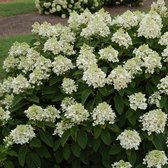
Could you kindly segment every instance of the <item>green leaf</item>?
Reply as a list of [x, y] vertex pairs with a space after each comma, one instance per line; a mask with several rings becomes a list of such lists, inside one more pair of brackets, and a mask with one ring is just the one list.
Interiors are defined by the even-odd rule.
[[164, 108], [167, 101], [167, 95], [166, 97], [165, 95], [161, 97], [160, 104], [160, 108]]
[[29, 153], [26, 158], [26, 163], [28, 168], [36, 168], [41, 167], [41, 161], [39, 157], [36, 153]]
[[92, 92], [92, 89], [90, 88], [86, 88], [82, 91], [81, 96], [81, 103], [84, 104], [85, 104], [86, 101], [89, 96]]
[[106, 87], [98, 88], [98, 89], [100, 93], [104, 96], [107, 96], [113, 93], [114, 90], [112, 86], [104, 86]]
[[70, 147], [67, 145], [65, 145], [63, 149], [63, 156], [67, 161], [69, 159], [71, 152]]
[[16, 97], [15, 95], [12, 106], [13, 107], [15, 106], [24, 99], [22, 95], [17, 95]]
[[94, 129], [94, 138], [97, 139], [101, 134], [102, 128], [99, 126], [95, 126]]
[[70, 131], [71, 136], [74, 141], [76, 142], [77, 137], [78, 133], [78, 129], [79, 130], [77, 126], [75, 126], [71, 128]]
[[29, 142], [30, 146], [36, 148], [40, 148], [42, 145], [40, 140], [36, 138], [33, 139], [33, 140]]
[[56, 140], [58, 141], [55, 141], [53, 149], [55, 152], [60, 146], [60, 139]]
[[18, 152], [18, 160], [21, 167], [24, 167], [25, 163], [25, 161], [28, 150], [26, 146], [22, 146], [22, 148], [21, 146]]
[[14, 167], [13, 163], [9, 160], [8, 160], [4, 162], [4, 168], [14, 168]]
[[137, 158], [136, 156], [136, 152], [133, 150], [128, 150], [126, 151], [128, 160], [131, 164], [133, 167], [135, 163]]
[[54, 86], [48, 86], [46, 87], [42, 90], [42, 94], [45, 95], [52, 94], [56, 94], [58, 92], [58, 88]]
[[39, 97], [36, 96], [36, 95], [32, 95], [29, 97], [27, 97], [27, 100], [31, 102], [36, 103], [38, 104], [40, 101]]
[[135, 111], [131, 109], [129, 109], [126, 113], [126, 118], [129, 118], [134, 115]]
[[62, 146], [64, 146], [67, 141], [68, 141], [70, 134], [69, 130], [68, 132], [67, 130], [63, 135], [60, 140]]
[[80, 157], [81, 149], [79, 145], [75, 143], [73, 143], [71, 147], [72, 152], [76, 157]]
[[99, 137], [98, 139], [94, 139], [93, 144], [92, 146], [94, 151], [95, 151], [96, 153], [99, 148], [101, 143], [101, 139]]
[[124, 112], [124, 102], [121, 96], [116, 95], [114, 98], [115, 108], [118, 113], [121, 114]]
[[135, 112], [133, 115], [129, 116], [128, 121], [134, 126], [136, 124], [137, 120], [137, 114]]
[[49, 86], [52, 86], [58, 82], [61, 81], [62, 77], [58, 76], [56, 76], [52, 78], [49, 80]]
[[9, 151], [6, 153], [10, 156], [13, 156], [18, 157], [18, 155], [16, 151], [11, 151], [13, 150]]
[[46, 146], [43, 145], [41, 148], [35, 148], [36, 153], [42, 158], [50, 158], [51, 157], [49, 152]]
[[101, 138], [103, 142], [107, 145], [110, 145], [111, 143], [111, 137], [109, 131], [107, 129], [103, 129], [105, 130], [102, 130], [101, 134]]
[[40, 137], [43, 142], [50, 147], [53, 147], [54, 143], [52, 135], [48, 132], [46, 130], [45, 132], [40, 130]]
[[87, 135], [84, 131], [80, 131], [78, 132], [77, 141], [78, 143], [82, 149], [85, 149], [87, 144], [88, 139]]
[[109, 151], [110, 156], [111, 155], [115, 155], [119, 153], [120, 153], [120, 152], [122, 149], [120, 145], [112, 145], [112, 146]]
[[157, 150], [164, 150], [165, 146], [165, 141], [163, 136], [161, 135], [157, 136], [155, 135], [152, 140], [152, 142]]

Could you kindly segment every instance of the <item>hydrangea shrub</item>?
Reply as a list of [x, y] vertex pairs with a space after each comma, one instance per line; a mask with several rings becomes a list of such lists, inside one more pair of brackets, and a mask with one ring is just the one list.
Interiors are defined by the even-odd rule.
[[35, 5], [39, 12], [39, 13], [52, 14], [57, 14], [63, 17], [69, 16], [70, 13], [75, 10], [76, 12], [81, 13], [86, 9], [88, 9], [92, 12], [98, 11], [101, 8], [105, 5], [118, 5], [122, 4], [130, 6], [136, 6], [144, 4], [142, 0], [104, 0], [35, 0]]
[[2, 167], [13, 168], [13, 167], [36, 168], [40, 167], [43, 168], [49, 167], [54, 168], [70, 167], [75, 168], [86, 168], [90, 167], [97, 168], [162, 168], [168, 168], [168, 126], [167, 128], [168, 113], [168, 16], [164, 1], [159, 1], [153, 5], [149, 13], [133, 12], [128, 11], [123, 14], [112, 19], [108, 13], [102, 10], [92, 15], [88, 10], [81, 14], [73, 12], [68, 20], [69, 24], [67, 27], [60, 24], [54, 25], [45, 22], [44, 24], [34, 23], [32, 33], [36, 36], [31, 44], [21, 43], [15, 42], [9, 51], [9, 55], [4, 62], [3, 66], [8, 73], [7, 77], [3, 81], [0, 86], [0, 121], [1, 125], [0, 129], [1, 133], [0, 138], [0, 162]]

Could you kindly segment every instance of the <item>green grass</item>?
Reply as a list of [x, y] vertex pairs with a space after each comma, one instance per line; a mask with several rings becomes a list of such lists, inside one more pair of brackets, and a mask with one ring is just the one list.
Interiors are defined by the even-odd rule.
[[9, 48], [10, 48], [12, 44], [16, 41], [21, 42], [25, 42], [30, 43], [30, 42], [33, 38], [33, 36], [31, 35], [16, 35], [18, 36], [13, 36], [5, 38], [0, 39], [0, 80], [2, 80], [5, 76], [6, 74], [2, 67], [3, 66], [3, 62], [6, 57], [7, 57]]
[[16, 0], [18, 1], [10, 2], [6, 2], [0, 3], [0, 16], [12, 16], [22, 14], [30, 13], [36, 11], [35, 4], [34, 5], [34, 0]]

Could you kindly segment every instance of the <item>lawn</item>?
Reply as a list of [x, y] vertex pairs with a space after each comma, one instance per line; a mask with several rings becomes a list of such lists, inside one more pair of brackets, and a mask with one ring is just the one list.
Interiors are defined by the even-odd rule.
[[16, 15], [29, 13], [37, 11], [36, 10], [34, 3], [34, 0], [17, 0], [13, 2], [4, 2], [0, 3], [0, 16], [12, 16]]
[[12, 44], [16, 41], [21, 42], [25, 42], [29, 43], [33, 38], [33, 36], [31, 35], [16, 35], [18, 36], [13, 36], [5, 38], [0, 39], [0, 80], [2, 80], [4, 78], [5, 74], [5, 72], [2, 67], [3, 66], [3, 62], [7, 55], [8, 55], [8, 51]]

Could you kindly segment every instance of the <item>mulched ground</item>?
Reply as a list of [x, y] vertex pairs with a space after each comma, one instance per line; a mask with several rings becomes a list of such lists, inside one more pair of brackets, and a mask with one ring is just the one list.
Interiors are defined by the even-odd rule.
[[[47, 21], [53, 24], [58, 23], [67, 24], [67, 19], [63, 19], [57, 16], [47, 15], [41, 15], [37, 13], [31, 13], [29, 14], [21, 15], [9, 17], [0, 17], [0, 38], [2, 37], [14, 35], [21, 34], [30, 34], [31, 32], [31, 28], [33, 23], [37, 21], [41, 23], [45, 21]], [[113, 16], [114, 15], [122, 13], [127, 10], [145, 10], [149, 8], [152, 3], [153, 2], [157, 0], [147, 0], [144, 2], [144, 6], [138, 7], [139, 8], [135, 7], [131, 8], [122, 6], [112, 7], [106, 7], [106, 10], [110, 12]], [[0, 0], [0, 2], [5, 1], [10, 1], [8, 0]], [[164, 0], [167, 2], [168, 4], [168, 0]]]

